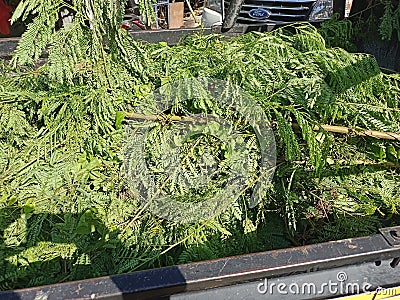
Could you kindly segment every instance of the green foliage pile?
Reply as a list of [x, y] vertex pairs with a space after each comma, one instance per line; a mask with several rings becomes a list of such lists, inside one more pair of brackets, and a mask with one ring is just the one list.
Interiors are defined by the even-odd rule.
[[[38, 15], [22, 38], [11, 65], [1, 63], [0, 69], [0, 290], [12, 289], [73, 280], [284, 247], [311, 242], [369, 234], [381, 226], [393, 223], [400, 205], [399, 176], [400, 143], [396, 141], [382, 141], [367, 137], [341, 136], [312, 128], [322, 123], [396, 132], [400, 132], [400, 76], [381, 74], [374, 58], [363, 54], [351, 54], [340, 48], [329, 48], [319, 33], [310, 25], [282, 28], [271, 33], [250, 33], [230, 40], [218, 35], [190, 35], [173, 48], [164, 43], [145, 44], [134, 41], [119, 26], [122, 1], [91, 0], [95, 19], [86, 20], [83, 2], [75, 1], [78, 18], [69, 26], [57, 31], [52, 26], [55, 17], [46, 5], [33, 5], [31, 1], [23, 2], [13, 19], [33, 11]], [[144, 209], [130, 190], [122, 166], [125, 127], [128, 121], [122, 112], [135, 112], [135, 108], [145, 105], [152, 90], [166, 83], [198, 76], [215, 78], [239, 85], [261, 105], [272, 122], [276, 136], [278, 160], [273, 184], [263, 195], [261, 202], [252, 209], [248, 203], [252, 185], [224, 212], [214, 219], [193, 224], [178, 224], [160, 219]], [[183, 115], [191, 113], [225, 114], [221, 104], [206, 98], [196, 102], [182, 102], [172, 113]], [[211, 139], [205, 139], [189, 147], [186, 168], [195, 177], [196, 154], [213, 148]], [[249, 148], [257, 152], [254, 133], [233, 113], [224, 117], [241, 126], [249, 138]], [[155, 145], [166, 127], [154, 120], [149, 143]], [[34, 64], [48, 45], [48, 61], [40, 66]], [[149, 159], [161, 154], [158, 147], [147, 148]], [[293, 121], [299, 125], [299, 130], [292, 128]], [[258, 163], [256, 154], [251, 160]]]
[[384, 12], [381, 18], [381, 22], [379, 27], [379, 31], [381, 35], [383, 40], [390, 40], [395, 35], [400, 42], [400, 2], [394, 3], [390, 0], [383, 0], [382, 3], [384, 7]]
[[[362, 27], [357, 23], [353, 24], [352, 20], [346, 20], [340, 19], [339, 14], [333, 14], [332, 18], [322, 23], [318, 31], [323, 37], [325, 41], [327, 47], [339, 47], [344, 49], [349, 52], [357, 52], [356, 46], [354, 42], [359, 39], [363, 39], [359, 35], [369, 34], [364, 32], [362, 34], [358, 29]], [[365, 30], [365, 28], [362, 29]]]
[[[397, 0], [372, 0], [368, 1], [354, 1], [350, 18], [351, 21], [344, 22], [338, 22], [343, 23], [341, 26], [345, 23], [351, 26], [351, 22], [354, 24], [352, 40], [365, 40], [367, 41], [378, 37], [384, 40], [400, 40], [400, 2]], [[335, 32], [334, 35], [342, 35], [338, 32]]]

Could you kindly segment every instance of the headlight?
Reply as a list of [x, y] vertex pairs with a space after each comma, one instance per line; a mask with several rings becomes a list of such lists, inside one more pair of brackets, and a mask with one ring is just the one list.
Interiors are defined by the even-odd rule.
[[212, 10], [217, 11], [217, 12], [222, 13], [222, 0], [206, 0], [205, 7], [206, 7]]
[[318, 0], [314, 5], [309, 17], [310, 22], [311, 21], [320, 21], [328, 19], [333, 15], [333, 0]]

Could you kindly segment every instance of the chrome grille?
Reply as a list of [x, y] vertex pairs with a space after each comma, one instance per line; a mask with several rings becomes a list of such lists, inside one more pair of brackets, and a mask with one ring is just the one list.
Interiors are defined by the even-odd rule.
[[[237, 23], [242, 24], [254, 25], [271, 24], [282, 24], [308, 20], [308, 16], [312, 7], [316, 0], [249, 0], [245, 0], [237, 19]], [[261, 20], [253, 18], [249, 15], [250, 10], [260, 8], [270, 11], [269, 17]], [[224, 8], [225, 14], [230, 4], [230, 0], [224, 0]]]

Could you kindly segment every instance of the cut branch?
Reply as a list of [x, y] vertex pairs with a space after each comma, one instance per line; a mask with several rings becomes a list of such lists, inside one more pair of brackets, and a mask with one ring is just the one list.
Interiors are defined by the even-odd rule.
[[[400, 141], [400, 135], [399, 133], [380, 131], [372, 130], [368, 130], [360, 128], [351, 128], [342, 126], [326, 125], [323, 124], [319, 125], [314, 125], [313, 128], [314, 131], [318, 131], [322, 129], [328, 132], [350, 135], [364, 136], [369, 137], [380, 139], [395, 140]], [[184, 117], [173, 115], [147, 115], [131, 112], [126, 112], [125, 114], [127, 118], [132, 119], [137, 119], [150, 121], [177, 122], [186, 122], [203, 121], [215, 120], [215, 116], [190, 116], [192, 117], [182, 116]], [[300, 130], [300, 126], [296, 123], [292, 123], [293, 130]]]
[[[360, 128], [357, 128], [353, 129], [348, 127], [340, 126], [328, 125], [320, 124], [322, 125], [317, 125], [313, 126], [313, 130], [318, 131], [322, 128], [324, 130], [328, 132], [343, 134], [349, 135], [366, 136], [375, 138], [380, 139], [395, 140], [400, 141], [400, 135], [399, 133], [379, 131], [373, 130], [368, 130]], [[300, 126], [296, 123], [292, 124], [293, 129], [298, 130], [300, 130]]]

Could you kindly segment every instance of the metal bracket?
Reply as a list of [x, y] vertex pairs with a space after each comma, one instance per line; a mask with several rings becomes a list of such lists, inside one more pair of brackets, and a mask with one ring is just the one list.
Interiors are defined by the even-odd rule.
[[393, 246], [400, 246], [400, 226], [396, 226], [392, 227], [388, 227], [379, 229], [379, 231], [390, 245]]

